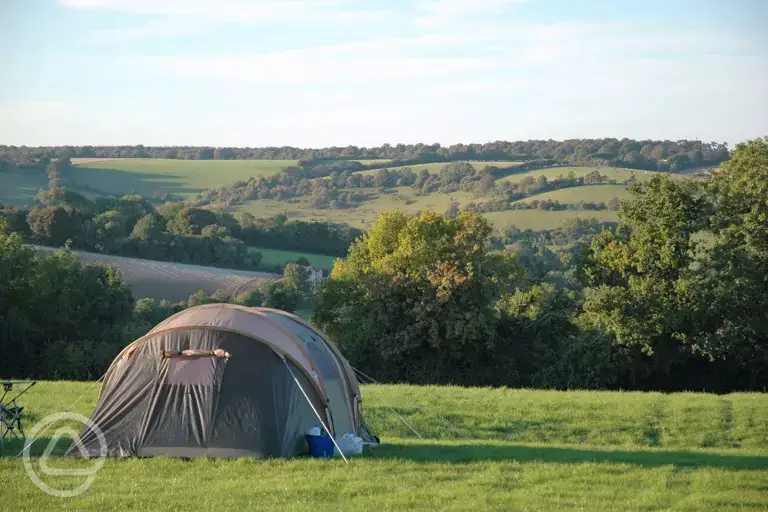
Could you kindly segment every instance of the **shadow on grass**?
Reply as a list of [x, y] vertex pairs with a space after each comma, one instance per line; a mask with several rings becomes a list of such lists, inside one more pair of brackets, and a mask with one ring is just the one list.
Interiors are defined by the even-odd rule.
[[136, 193], [151, 198], [155, 192], [178, 194], [195, 194], [200, 192], [204, 189], [192, 187], [187, 187], [182, 180], [182, 176], [170, 173], [139, 172], [90, 167], [82, 167], [76, 166], [74, 171], [70, 186], [83, 186], [94, 192], [100, 192], [105, 194], [122, 195]]
[[[629, 464], [646, 467], [674, 466], [685, 468], [709, 467], [736, 470], [768, 470], [768, 456], [752, 455], [725, 455], [699, 452], [648, 450], [638, 451], [585, 449], [541, 446], [476, 444], [409, 443], [386, 445], [366, 449], [363, 459], [395, 460], [425, 463], [467, 463], [484, 461], [503, 462], [537, 462], [571, 464], [588, 463]], [[24, 440], [14, 439], [6, 442], [0, 450], [0, 460], [19, 456], [24, 448]], [[41, 437], [33, 442], [30, 448], [30, 456], [41, 456], [51, 442], [51, 437]], [[60, 438], [51, 453], [55, 456], [64, 456], [71, 443], [70, 438]]]
[[768, 469], [768, 456], [746, 455], [725, 455], [695, 452], [677, 451], [624, 451], [517, 445], [495, 445], [473, 444], [461, 445], [430, 443], [410, 443], [401, 445], [383, 445], [367, 450], [366, 458], [408, 460], [418, 462], [439, 462], [462, 463], [481, 461], [502, 461], [566, 463], [586, 463], [590, 462], [624, 464], [652, 467], [671, 465], [685, 467], [712, 467], [741, 470]]

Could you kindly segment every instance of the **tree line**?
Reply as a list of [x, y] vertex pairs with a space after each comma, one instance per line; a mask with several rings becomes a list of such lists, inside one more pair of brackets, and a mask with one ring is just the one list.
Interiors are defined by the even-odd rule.
[[728, 158], [728, 144], [693, 140], [643, 140], [605, 138], [597, 139], [497, 141], [480, 144], [455, 144], [447, 147], [436, 144], [387, 144], [370, 148], [354, 146], [321, 148], [273, 147], [251, 148], [175, 146], [68, 146], [46, 147], [0, 146], [0, 173], [7, 165], [47, 165], [53, 159], [62, 157], [79, 158], [162, 158], [196, 160], [261, 159], [280, 159], [314, 161], [374, 159], [384, 159], [394, 161], [389, 165], [397, 165], [468, 160], [520, 160], [553, 159], [575, 165], [599, 165], [628, 167], [637, 169], [678, 171], [686, 169], [719, 164]]
[[[315, 252], [330, 255], [343, 255], [349, 245], [362, 232], [349, 226], [332, 223], [290, 221], [283, 215], [257, 220], [252, 215], [244, 214], [241, 222], [230, 214], [195, 207], [183, 202], [167, 202], [158, 209], [143, 197], [130, 195], [121, 198], [99, 197], [91, 200], [63, 186], [42, 191], [38, 196], [38, 204], [31, 208], [0, 207], [0, 218], [5, 219], [5, 230], [19, 234], [26, 242], [59, 247], [65, 245], [84, 250], [130, 257], [242, 269], [281, 270], [261, 264], [262, 255], [248, 246]], [[58, 179], [54, 177], [50, 180], [54, 186]]]
[[578, 242], [556, 253], [529, 236], [512, 230], [503, 236], [516, 239], [514, 251], [495, 251], [490, 224], [475, 212], [464, 212], [453, 218], [429, 212], [411, 217], [396, 211], [383, 217], [351, 247], [347, 259], [337, 261], [330, 279], [322, 283], [313, 318], [341, 347], [354, 366], [385, 381], [396, 382], [570, 388], [733, 391], [767, 389], [768, 370], [768, 138], [737, 146], [730, 161], [710, 181], [677, 183], [662, 175], [629, 186], [634, 200], [622, 202], [617, 226], [573, 225], [571, 232], [551, 233], [544, 242], [561, 238]]

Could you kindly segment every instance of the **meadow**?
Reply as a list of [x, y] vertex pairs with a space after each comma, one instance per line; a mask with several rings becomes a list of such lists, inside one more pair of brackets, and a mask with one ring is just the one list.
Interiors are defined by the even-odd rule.
[[[282, 201], [270, 200], [262, 200], [250, 201], [232, 208], [231, 212], [235, 214], [247, 211], [257, 217], [267, 217], [283, 213], [292, 219], [308, 221], [322, 221], [343, 222], [362, 229], [370, 227], [376, 219], [378, 214], [397, 209], [410, 213], [430, 210], [442, 213], [448, 209], [452, 201], [456, 201], [461, 207], [470, 202], [482, 203], [489, 198], [477, 197], [470, 193], [458, 191], [449, 194], [435, 193], [427, 195], [416, 195], [410, 187], [397, 187], [390, 193], [381, 193], [376, 189], [359, 189], [374, 196], [356, 208], [336, 209], [324, 209], [312, 208], [307, 200]], [[572, 218], [595, 218], [606, 221], [617, 221], [616, 212], [607, 210], [595, 211], [577, 211], [509, 210], [482, 214], [493, 222], [495, 227], [500, 229], [513, 224], [521, 229], [552, 229], [558, 227], [566, 220]], [[565, 195], [569, 198], [560, 202], [576, 204], [580, 201], [606, 201], [613, 196], [625, 198], [626, 192], [623, 186], [602, 185], [594, 187], [576, 187], [568, 189]], [[520, 201], [530, 201], [534, 199], [542, 199], [552, 192], [532, 196]], [[588, 189], [585, 195], [581, 195], [582, 189]]]
[[[224, 186], [229, 186], [239, 181], [246, 181], [252, 177], [266, 177], [278, 173], [287, 167], [297, 165], [297, 160], [193, 160], [128, 158], [130, 159], [74, 159], [73, 175], [77, 185], [104, 193], [117, 195], [129, 193], [136, 193], [148, 197], [157, 197], [168, 192], [180, 198], [190, 198], [204, 190]], [[388, 160], [359, 160], [366, 165], [384, 163]]]
[[[574, 510], [765, 510], [768, 505], [768, 395], [756, 393], [731, 394], [556, 391], [399, 385], [363, 385], [364, 417], [383, 442], [346, 466], [340, 459], [318, 460], [299, 458], [289, 460], [217, 459], [180, 460], [167, 458], [108, 460], [86, 492], [74, 498], [55, 498], [42, 493], [27, 477], [19, 454], [21, 441], [8, 442], [0, 453], [1, 508], [10, 510], [109, 509], [187, 510], [192, 509], [243, 510]], [[98, 387], [95, 383], [41, 382], [25, 398], [28, 426], [75, 403], [71, 411], [88, 416], [97, 402]], [[53, 468], [89, 467], [93, 463], [62, 458], [68, 439], [61, 439], [49, 464]], [[45, 482], [62, 488], [78, 486], [84, 477], [48, 476]], [[41, 454], [51, 439], [44, 437], [32, 444], [32, 454]], [[403, 424], [385, 403], [412, 425], [422, 439]]]
[[[424, 169], [425, 169], [431, 174], [438, 174], [441, 168], [450, 162], [436, 162], [438, 163], [417, 164], [386, 168], [389, 170], [399, 170], [408, 167], [417, 173]], [[474, 161], [467, 161], [478, 170], [486, 166], [494, 166], [503, 169], [512, 168], [526, 163], [522, 161]], [[381, 169], [369, 169], [371, 170], [359, 171], [358, 174], [376, 174]], [[361, 162], [366, 163], [366, 161]]]
[[285, 250], [256, 247], [249, 248], [262, 254], [262, 258], [261, 263], [265, 265], [285, 265], [286, 263], [295, 262], [298, 258], [303, 257], [308, 260], [311, 266], [328, 269], [332, 268], [336, 257], [327, 255]]
[[146, 197], [157, 197], [168, 192], [180, 198], [190, 198], [201, 191], [222, 186], [229, 186], [238, 181], [246, 181], [251, 177], [268, 176], [280, 172], [283, 168], [297, 164], [296, 160], [186, 160], [164, 159], [111, 159], [90, 161], [73, 166], [73, 176], [77, 187], [89, 188], [103, 193], [118, 195], [136, 193]]
[[42, 190], [48, 188], [48, 178], [45, 172], [26, 169], [13, 169], [8, 171], [0, 172], [0, 204], [11, 205], [30, 205], [34, 204], [36, 195]]
[[557, 201], [563, 204], [576, 204], [581, 201], [588, 202], [605, 202], [610, 198], [615, 197], [621, 200], [626, 200], [632, 197], [626, 186], [622, 185], [609, 185], [589, 185], [585, 186], [560, 189], [542, 193], [517, 201], [519, 203], [530, 202], [535, 199], [540, 201], [547, 200]]

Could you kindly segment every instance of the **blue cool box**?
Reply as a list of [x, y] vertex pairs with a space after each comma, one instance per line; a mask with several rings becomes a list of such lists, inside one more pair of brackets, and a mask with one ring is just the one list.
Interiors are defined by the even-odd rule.
[[330, 436], [317, 436], [305, 435], [309, 448], [310, 456], [316, 458], [332, 458], [334, 453], [334, 445]]

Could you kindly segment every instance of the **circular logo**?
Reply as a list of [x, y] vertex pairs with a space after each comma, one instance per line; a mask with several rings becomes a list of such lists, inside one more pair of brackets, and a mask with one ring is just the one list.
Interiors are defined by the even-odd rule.
[[[36, 486], [44, 492], [50, 495], [63, 498], [77, 496], [87, 490], [95, 479], [95, 475], [101, 468], [105, 462], [107, 451], [107, 442], [100, 428], [88, 418], [78, 414], [66, 412], [62, 412], [45, 417], [33, 426], [29, 433], [31, 441], [25, 444], [23, 451], [23, 460], [25, 469], [29, 477]], [[54, 431], [44, 452], [38, 459], [39, 470], [42, 474], [53, 477], [60, 476], [86, 476], [85, 482], [73, 489], [56, 489], [42, 481], [35, 470], [30, 453], [30, 448], [37, 436], [43, 433], [56, 423], [63, 421], [76, 421], [88, 429], [98, 440], [99, 452], [95, 455], [86, 448], [78, 433], [70, 426], [64, 424]], [[85, 459], [96, 458], [96, 462], [91, 466], [86, 468], [53, 468], [48, 466], [48, 459], [59, 441], [64, 436], [72, 437], [72, 450], [76, 447], [81, 457]]]

